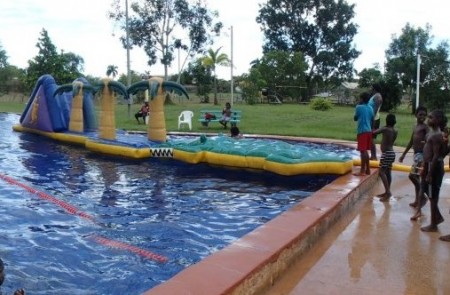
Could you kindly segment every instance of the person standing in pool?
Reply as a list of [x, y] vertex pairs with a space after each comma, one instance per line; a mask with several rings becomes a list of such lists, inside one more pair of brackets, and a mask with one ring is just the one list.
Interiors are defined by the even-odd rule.
[[[377, 130], [380, 126], [380, 111], [383, 101], [383, 99], [381, 93], [381, 88], [379, 84], [376, 83], [372, 85], [372, 95], [370, 99], [368, 104], [372, 107], [374, 115], [372, 130]], [[377, 137], [375, 133], [372, 138], [370, 160], [377, 160], [376, 145], [375, 141]]]
[[423, 149], [424, 165], [421, 174], [421, 192], [419, 196], [419, 200], [416, 213], [410, 220], [416, 220], [422, 215], [421, 210], [421, 204], [426, 204], [422, 200], [422, 198], [429, 197], [430, 201], [430, 207], [431, 217], [430, 224], [421, 228], [422, 231], [427, 232], [435, 232], [438, 230], [437, 226], [444, 221], [444, 219], [440, 212], [438, 205], [440, 189], [444, 174], [444, 158], [448, 152], [448, 148], [444, 140], [442, 132], [446, 126], [447, 122], [447, 119], [444, 113], [440, 110], [435, 110], [428, 115], [427, 123], [430, 129], [426, 137], [426, 142]]
[[355, 107], [354, 121], [357, 121], [357, 149], [360, 153], [360, 159], [361, 161], [360, 166], [361, 168], [359, 173], [355, 174], [357, 176], [364, 176], [370, 174], [369, 151], [371, 147], [372, 139], [372, 123], [374, 114], [372, 108], [368, 104], [370, 96], [366, 91], [360, 95], [360, 99], [359, 104]]
[[412, 146], [413, 149], [414, 156], [414, 160], [409, 174], [409, 178], [413, 184], [415, 188], [415, 201], [409, 204], [412, 207], [416, 208], [418, 204], [420, 189], [420, 175], [419, 171], [422, 169], [423, 163], [423, 149], [425, 142], [427, 132], [429, 128], [425, 122], [427, 114], [427, 110], [424, 106], [419, 106], [416, 110], [415, 114], [416, 118], [416, 124], [413, 129], [410, 140], [402, 154], [399, 159], [399, 162], [402, 163], [406, 155]]
[[373, 132], [375, 135], [382, 134], [382, 138], [380, 147], [382, 154], [380, 160], [380, 166], [379, 175], [382, 181], [385, 191], [383, 194], [379, 195], [380, 201], [384, 202], [388, 201], [392, 195], [390, 189], [392, 178], [391, 172], [392, 170], [392, 165], [395, 160], [394, 144], [397, 137], [398, 131], [394, 127], [396, 123], [396, 118], [394, 114], [388, 114], [386, 117], [386, 126], [378, 129]]
[[232, 126], [230, 129], [230, 136], [233, 138], [243, 138], [242, 134], [240, 132], [239, 128], [236, 126]]

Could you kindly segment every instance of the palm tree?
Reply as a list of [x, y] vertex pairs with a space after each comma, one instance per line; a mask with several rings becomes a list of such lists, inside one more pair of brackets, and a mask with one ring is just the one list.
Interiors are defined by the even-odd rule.
[[118, 72], [118, 67], [115, 65], [108, 65], [106, 73], [107, 77], [113, 76], [113, 79], [117, 76]]
[[216, 70], [216, 66], [229, 66], [230, 62], [229, 58], [228, 57], [225, 53], [219, 53], [221, 47], [214, 51], [211, 49], [208, 50], [208, 55], [202, 58], [202, 63], [205, 67], [210, 68], [212, 69], [214, 78], [214, 105], [218, 105], [217, 94], [217, 83]]

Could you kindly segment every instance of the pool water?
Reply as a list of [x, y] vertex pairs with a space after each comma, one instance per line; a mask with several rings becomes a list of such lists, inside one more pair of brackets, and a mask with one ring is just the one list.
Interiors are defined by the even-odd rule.
[[[12, 131], [12, 125], [18, 123], [19, 115], [0, 113], [0, 173], [3, 177], [0, 181], [0, 256], [5, 263], [6, 278], [0, 292], [11, 294], [16, 288], [24, 288], [31, 294], [139, 294], [172, 277], [177, 273], [253, 230], [333, 180], [337, 176], [306, 176], [285, 177], [269, 173], [227, 168], [212, 167], [203, 164], [193, 165], [166, 159], [128, 160], [104, 157], [86, 151], [78, 147], [66, 145], [35, 135]], [[68, 208], [76, 208], [77, 212], [73, 215]], [[15, 181], [8, 182], [5, 177]]]

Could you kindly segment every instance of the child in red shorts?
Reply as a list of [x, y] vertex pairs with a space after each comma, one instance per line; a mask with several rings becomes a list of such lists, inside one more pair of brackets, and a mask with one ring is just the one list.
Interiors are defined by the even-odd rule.
[[354, 175], [361, 176], [370, 175], [369, 150], [371, 149], [372, 141], [372, 123], [374, 116], [373, 110], [368, 104], [370, 96], [366, 91], [360, 95], [360, 100], [359, 104], [355, 107], [354, 121], [357, 121], [357, 149], [360, 153], [361, 162], [360, 166], [361, 166], [360, 172]]

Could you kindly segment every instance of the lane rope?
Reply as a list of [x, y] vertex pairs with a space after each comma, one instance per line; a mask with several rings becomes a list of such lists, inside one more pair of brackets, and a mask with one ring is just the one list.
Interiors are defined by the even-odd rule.
[[139, 248], [135, 246], [131, 245], [118, 241], [111, 240], [101, 236], [95, 235], [89, 236], [98, 243], [107, 246], [120, 249], [127, 250], [131, 252], [155, 261], [161, 262], [163, 263], [168, 261], [167, 257], [160, 255], [144, 249]]
[[[25, 184], [20, 182], [9, 176], [0, 173], [0, 178], [6, 182], [10, 184], [15, 185], [22, 188], [31, 193], [37, 196], [61, 207], [70, 214], [75, 215], [88, 220], [95, 223], [94, 217], [88, 214], [81, 211], [76, 207], [68, 203], [58, 199], [44, 192], [35, 189]], [[167, 257], [154, 253], [148, 250], [142, 249], [138, 247], [122, 242], [116, 241], [100, 236], [95, 235], [91, 235], [91, 238], [98, 243], [109, 247], [116, 248], [128, 251], [154, 261], [161, 262], [163, 263], [168, 261]]]

